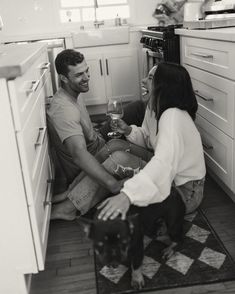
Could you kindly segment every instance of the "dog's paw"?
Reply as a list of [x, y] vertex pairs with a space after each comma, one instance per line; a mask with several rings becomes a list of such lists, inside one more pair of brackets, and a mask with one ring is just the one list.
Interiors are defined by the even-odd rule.
[[133, 270], [132, 272], [132, 276], [131, 285], [135, 290], [139, 290], [143, 288], [145, 284], [144, 278], [142, 272], [141, 273], [141, 268], [140, 268], [136, 270]]
[[171, 248], [168, 247], [164, 249], [162, 253], [162, 259], [166, 260], [170, 259], [171, 255], [172, 257], [175, 251]]
[[170, 259], [170, 257], [174, 255], [175, 251], [175, 248], [177, 244], [178, 243], [172, 242], [171, 245], [170, 245], [164, 249], [163, 248], [162, 255], [162, 259], [166, 260]]

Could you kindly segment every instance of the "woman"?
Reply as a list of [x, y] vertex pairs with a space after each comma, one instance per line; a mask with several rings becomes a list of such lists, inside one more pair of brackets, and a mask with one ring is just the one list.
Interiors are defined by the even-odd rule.
[[153, 150], [154, 155], [138, 174], [127, 180], [124, 185], [119, 194], [105, 200], [99, 207], [101, 211], [98, 218], [105, 220], [109, 218], [113, 219], [121, 213], [123, 220], [131, 204], [138, 206], [147, 206], [154, 203], [159, 203], [166, 199], [170, 194], [172, 186], [179, 192], [186, 206], [186, 214], [194, 211], [200, 204], [203, 198], [204, 177], [206, 172], [201, 139], [194, 122], [198, 106], [194, 93], [190, 77], [186, 69], [183, 66], [164, 62], [158, 65], [153, 78], [153, 91], [145, 115], [142, 127], [129, 126], [124, 122], [120, 120], [118, 131], [123, 133], [129, 141], [136, 144]]

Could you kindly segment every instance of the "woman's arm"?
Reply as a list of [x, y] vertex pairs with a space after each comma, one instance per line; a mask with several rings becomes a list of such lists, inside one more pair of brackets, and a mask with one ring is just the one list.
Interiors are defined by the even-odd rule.
[[151, 148], [151, 145], [149, 140], [150, 132], [150, 128], [152, 127], [151, 120], [151, 116], [149, 107], [147, 107], [145, 113], [144, 119], [141, 127], [134, 126], [130, 126], [132, 127], [132, 129], [131, 133], [127, 136], [126, 135], [127, 140], [139, 146], [146, 148]]
[[146, 206], [152, 203], [161, 202], [170, 194], [171, 186], [177, 172], [178, 165], [182, 158], [184, 150], [184, 144], [180, 129], [178, 129], [175, 117], [175, 112], [170, 110], [164, 112], [159, 122], [159, 130], [156, 139], [156, 143], [154, 155], [152, 158], [140, 172], [132, 178], [125, 182], [123, 189], [121, 191], [125, 193], [129, 198], [132, 204], [139, 206]]

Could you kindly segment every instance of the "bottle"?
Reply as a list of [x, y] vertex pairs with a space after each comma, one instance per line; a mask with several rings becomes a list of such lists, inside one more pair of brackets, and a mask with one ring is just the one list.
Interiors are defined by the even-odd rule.
[[121, 19], [118, 15], [118, 13], [115, 19], [115, 26], [121, 26]]

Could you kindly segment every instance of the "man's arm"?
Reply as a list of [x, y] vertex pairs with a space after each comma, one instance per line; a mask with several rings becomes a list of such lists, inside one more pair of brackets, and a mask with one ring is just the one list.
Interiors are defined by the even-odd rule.
[[114, 194], [119, 192], [121, 188], [121, 183], [115, 179], [112, 175], [108, 173], [105, 169], [96, 159], [96, 158], [87, 151], [86, 144], [85, 140], [83, 136], [76, 135], [68, 138], [64, 141], [65, 146], [69, 151], [74, 160], [75, 164], [76, 164], [88, 175], [97, 181], [101, 185], [107, 189]]

